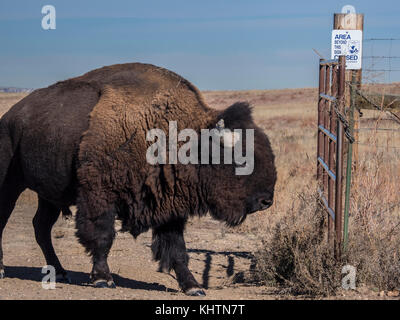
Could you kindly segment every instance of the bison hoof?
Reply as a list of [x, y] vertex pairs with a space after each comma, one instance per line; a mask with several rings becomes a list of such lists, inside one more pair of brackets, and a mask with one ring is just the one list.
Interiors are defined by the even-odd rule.
[[185, 293], [186, 295], [191, 296], [206, 296], [206, 294], [204, 290], [197, 288], [192, 288], [188, 290]]
[[2, 268], [0, 271], [0, 279], [6, 278], [5, 277], [5, 272]]
[[67, 274], [68, 273], [64, 273], [60, 274], [57, 274], [56, 277], [56, 282], [59, 283], [64, 283], [71, 284], [71, 281]]
[[100, 280], [96, 280], [98, 281], [94, 282], [94, 287], [97, 288], [112, 288], [112, 289], [116, 288], [116, 286], [114, 282], [112, 281]]

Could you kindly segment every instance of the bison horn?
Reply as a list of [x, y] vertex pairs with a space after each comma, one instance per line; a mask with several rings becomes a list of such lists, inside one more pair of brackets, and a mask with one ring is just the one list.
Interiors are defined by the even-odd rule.
[[217, 122], [216, 127], [216, 128], [220, 131], [224, 129], [225, 128], [224, 119], [221, 119]]

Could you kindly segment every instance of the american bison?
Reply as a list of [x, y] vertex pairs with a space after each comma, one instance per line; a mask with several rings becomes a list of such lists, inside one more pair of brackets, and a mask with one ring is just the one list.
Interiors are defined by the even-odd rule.
[[[51, 242], [51, 229], [61, 213], [68, 214], [70, 205], [77, 205], [76, 226], [78, 239], [92, 257], [93, 265], [91, 280], [95, 287], [115, 287], [107, 262], [107, 257], [115, 236], [114, 219], [121, 219], [122, 231], [128, 231], [135, 237], [151, 228], [153, 233], [152, 250], [154, 259], [158, 261], [162, 270], [174, 270], [180, 287], [187, 295], [201, 295], [205, 294], [188, 268], [188, 260], [183, 233], [187, 219], [193, 215], [203, 216], [207, 214], [232, 226], [240, 224], [250, 213], [268, 208], [272, 204], [276, 177], [273, 153], [267, 136], [254, 124], [249, 105], [243, 102], [236, 103], [223, 111], [214, 110], [207, 105], [198, 89], [189, 82], [173, 72], [148, 64], [133, 63], [104, 67], [33, 92], [13, 106], [0, 120], [0, 244], [2, 232], [19, 196], [24, 189], [29, 188], [38, 194], [38, 208], [33, 221], [35, 236], [48, 264], [55, 267], [58, 277], [66, 279], [67, 273], [60, 264]], [[183, 163], [149, 164], [146, 160], [146, 151], [150, 144], [145, 134], [154, 127], [168, 132], [169, 121], [177, 121], [178, 129], [189, 128], [198, 131], [217, 127], [222, 122], [227, 129], [252, 129], [254, 133], [254, 169], [250, 175], [235, 175], [235, 168], [241, 164], [234, 162], [225, 164]], [[0, 245], [0, 273], [4, 278], [3, 255]], [[223, 155], [223, 143], [218, 150]]]

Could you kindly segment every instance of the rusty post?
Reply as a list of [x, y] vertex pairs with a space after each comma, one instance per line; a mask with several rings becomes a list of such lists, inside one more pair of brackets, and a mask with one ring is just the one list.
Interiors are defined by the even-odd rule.
[[[342, 239], [342, 221], [343, 217], [342, 208], [342, 187], [343, 165], [343, 123], [337, 118], [337, 133], [336, 156], [336, 181], [335, 210], [335, 258], [339, 260], [341, 255]], [[345, 100], [345, 56], [339, 56], [339, 72], [338, 103], [338, 108], [340, 112], [344, 113]]]
[[[330, 102], [326, 99], [324, 103], [323, 123], [323, 127], [327, 129], [329, 128], [329, 110]], [[326, 65], [325, 73], [324, 94], [329, 94], [330, 82], [330, 64]], [[323, 158], [326, 163], [328, 162], [329, 152], [329, 140], [328, 135], [324, 134], [324, 154]], [[325, 171], [324, 170], [323, 180], [324, 192], [328, 192], [328, 181], [329, 177], [327, 172]]]
[[[323, 154], [324, 146], [323, 133], [319, 129], [318, 127], [317, 152], [317, 158], [322, 156]], [[324, 59], [320, 59], [319, 70], [319, 94], [320, 96], [320, 94], [324, 92], [324, 75], [325, 67], [321, 65], [321, 61]], [[318, 95], [318, 126], [322, 125], [323, 121], [323, 108], [324, 100], [319, 96]], [[321, 165], [320, 165], [318, 159], [317, 162], [317, 181], [319, 182], [323, 173]]]
[[[331, 95], [335, 97], [339, 96], [338, 95], [338, 84], [339, 74], [338, 76], [339, 70], [339, 66], [334, 64], [332, 74], [332, 78]], [[331, 121], [330, 125], [331, 127], [331, 131], [335, 136], [337, 132], [335, 131], [337, 130], [336, 125], [337, 116], [335, 111], [334, 109], [335, 105], [333, 105], [333, 107], [331, 111], [332, 112], [331, 117]]]
[[[328, 95], [330, 94], [331, 76], [331, 65], [327, 64], [325, 74], [325, 79], [324, 94]], [[332, 103], [325, 99], [324, 110], [324, 128], [329, 130], [330, 124], [329, 125], [330, 115], [330, 107]], [[323, 158], [325, 163], [329, 164], [329, 158], [330, 154], [331, 142], [327, 135], [325, 133], [324, 138], [324, 156]], [[327, 194], [328, 199], [332, 191], [330, 188], [332, 179], [324, 169], [324, 190]], [[333, 222], [328, 212], [328, 242], [332, 242], [332, 236]]]
[[[329, 141], [329, 156], [328, 165], [330, 170], [334, 171], [335, 165], [336, 144], [331, 138]], [[335, 194], [335, 181], [331, 178], [329, 179], [328, 194], [328, 205], [330, 208], [334, 208], [335, 202], [334, 198]], [[336, 123], [337, 119], [336, 114], [334, 109], [336, 105], [335, 103], [331, 103], [330, 113], [330, 117], [329, 130], [331, 133], [336, 134]], [[337, 70], [338, 70], [337, 66], [333, 65], [332, 68], [332, 76], [331, 95], [337, 97]], [[328, 238], [333, 238], [329, 233]], [[330, 224], [333, 224], [332, 220]]]

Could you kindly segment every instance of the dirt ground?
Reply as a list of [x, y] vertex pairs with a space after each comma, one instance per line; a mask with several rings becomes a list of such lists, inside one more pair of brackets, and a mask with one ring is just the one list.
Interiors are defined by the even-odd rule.
[[[0, 299], [184, 299], [188, 298], [179, 289], [173, 274], [169, 274], [157, 272], [157, 264], [151, 260], [151, 232], [140, 235], [136, 241], [128, 233], [118, 233], [109, 257], [109, 262], [117, 288], [113, 289], [96, 289], [88, 284], [91, 267], [90, 257], [86, 255], [82, 247], [76, 240], [73, 219], [67, 220], [60, 218], [53, 229], [53, 241], [55, 249], [63, 265], [69, 272], [72, 284], [57, 284], [56, 290], [44, 290], [41, 285], [41, 267], [45, 265], [45, 261], [39, 248], [35, 241], [31, 222], [35, 212], [35, 195], [28, 190], [21, 198], [6, 227], [3, 240], [6, 277], [0, 281]], [[268, 295], [268, 289], [261, 287], [251, 287], [233, 283], [234, 278], [240, 278], [241, 273], [248, 271], [253, 261], [252, 250], [256, 248], [257, 240], [253, 235], [236, 233], [232, 230], [227, 230], [219, 223], [208, 218], [200, 219], [195, 218], [189, 225], [186, 232], [186, 242], [191, 259], [190, 266], [196, 278], [207, 290], [207, 299], [270, 299], [275, 297]]]
[[[71, 284], [58, 283], [55, 290], [46, 290], [42, 288], [41, 282], [43, 275], [40, 270], [46, 263], [34, 237], [33, 227], [31, 222], [37, 207], [36, 196], [32, 191], [26, 191], [20, 198], [14, 211], [4, 231], [3, 244], [6, 278], [0, 280], [0, 299], [190, 299], [179, 290], [174, 275], [157, 272], [157, 264], [151, 259], [151, 232], [144, 233], [134, 240], [130, 234], [118, 233], [108, 260], [117, 288], [113, 289], [95, 289], [88, 283], [91, 266], [90, 258], [86, 254], [74, 235], [75, 230], [73, 219], [67, 220], [60, 218], [53, 229], [53, 244], [62, 264], [69, 273]], [[249, 217], [246, 223], [250, 227], [230, 229], [210, 218], [194, 219], [189, 222], [185, 235], [188, 250], [190, 257], [190, 268], [196, 278], [206, 289], [207, 296], [201, 299], [300, 299], [308, 297], [294, 297], [278, 294], [277, 289], [247, 283], [242, 279], [254, 266], [254, 252], [261, 244], [261, 231], [265, 220], [256, 214]], [[210, 105], [220, 109], [237, 100], [249, 100], [255, 107], [255, 118], [267, 131], [270, 123], [265, 119], [258, 120], [258, 116], [268, 118], [268, 114], [282, 121], [295, 121], [287, 115], [295, 97], [308, 112], [313, 112], [316, 95], [316, 89], [237, 92], [204, 92], [205, 96]], [[0, 94], [0, 116], [26, 94]], [[344, 292], [338, 298], [349, 299], [371, 299], [379, 298], [376, 292], [361, 289], [355, 292]], [[312, 118], [306, 121], [309, 126], [313, 125]], [[277, 142], [273, 139], [273, 146], [278, 148]], [[277, 211], [279, 207], [274, 207], [271, 212]]]

